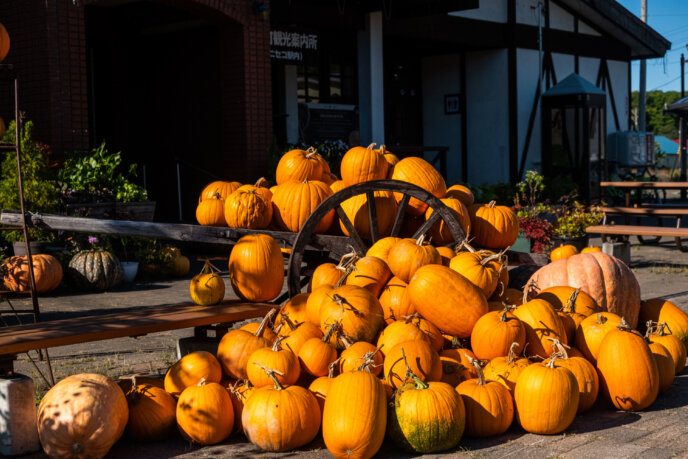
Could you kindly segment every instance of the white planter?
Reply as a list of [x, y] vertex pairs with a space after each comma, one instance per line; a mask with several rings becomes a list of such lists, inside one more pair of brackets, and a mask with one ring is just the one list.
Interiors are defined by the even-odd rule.
[[123, 280], [127, 283], [133, 282], [137, 274], [139, 262], [121, 262], [124, 271]]

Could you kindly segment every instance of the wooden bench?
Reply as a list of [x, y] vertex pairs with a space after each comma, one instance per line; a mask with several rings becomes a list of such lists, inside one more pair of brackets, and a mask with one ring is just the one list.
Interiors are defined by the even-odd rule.
[[147, 334], [177, 329], [207, 326], [217, 324], [225, 324], [263, 316], [277, 305], [266, 303], [245, 303], [237, 301], [227, 301], [218, 305], [208, 306], [198, 306], [191, 303], [139, 308], [127, 311], [103, 315], [78, 317], [2, 328], [0, 334], [0, 369], [12, 370], [12, 363], [16, 354], [53, 347], [124, 337], [134, 337]]
[[609, 235], [615, 235], [627, 237], [631, 235], [639, 236], [674, 237], [678, 248], [683, 252], [688, 252], [688, 248], [683, 247], [681, 241], [681, 237], [688, 237], [688, 228], [682, 228], [678, 227], [674, 228], [670, 227], [644, 226], [618, 225], [603, 224], [586, 228], [586, 232], [592, 234], [601, 234], [603, 237]]
[[[666, 218], [670, 217], [675, 218], [675, 228], [680, 228], [682, 219], [684, 216], [688, 215], [688, 207], [671, 207], [663, 205], [648, 205], [637, 207], [626, 206], [610, 207], [601, 207], [604, 214], [602, 225], [607, 225], [607, 215], [621, 215], [625, 217], [624, 226], [631, 227], [630, 222], [630, 216], [635, 216], [636, 218], [651, 217], [658, 217], [658, 227], [663, 227], [662, 218]], [[642, 234], [630, 234], [637, 236], [640, 243], [658, 243], [662, 236], [655, 236], [653, 240], [645, 240]], [[607, 238], [603, 234], [603, 241]]]

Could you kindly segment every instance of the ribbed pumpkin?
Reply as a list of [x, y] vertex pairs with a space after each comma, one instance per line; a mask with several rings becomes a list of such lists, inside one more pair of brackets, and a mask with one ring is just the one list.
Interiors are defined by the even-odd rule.
[[615, 314], [606, 312], [601, 312], [588, 317], [581, 322], [576, 330], [576, 347], [591, 363], [596, 364], [600, 346], [607, 333], [615, 329], [620, 324], [622, 319]]
[[[447, 191], [445, 181], [433, 166], [423, 159], [418, 157], [408, 157], [403, 159], [395, 165], [391, 179], [407, 182], [418, 186], [429, 192], [438, 198], [445, 198]], [[415, 198], [411, 198], [407, 210], [408, 213], [415, 216], [419, 216], [424, 214], [428, 206], [423, 202]], [[399, 203], [404, 196], [400, 193], [395, 193], [395, 197]]]
[[427, 265], [419, 268], [408, 285], [407, 290], [412, 303], [420, 314], [443, 332], [462, 338], [470, 337], [474, 325], [480, 317], [488, 312], [487, 302], [482, 292], [464, 277], [447, 267], [440, 265]]
[[337, 350], [328, 343], [338, 324], [333, 324], [322, 339], [312, 338], [306, 341], [301, 347], [298, 354], [298, 360], [300, 363], [302, 370], [311, 375], [317, 377], [324, 376], [328, 374], [330, 364], [337, 359]]
[[[331, 296], [322, 303], [320, 310], [320, 327], [323, 332], [327, 332], [331, 324], [341, 322], [341, 331], [354, 342], [359, 341], [372, 342], [384, 324], [382, 308], [377, 298], [371, 294], [369, 290], [358, 286], [344, 285], [334, 290]], [[335, 346], [340, 350], [344, 346], [338, 341]]]
[[45, 394], [38, 407], [37, 417], [38, 435], [44, 451], [49, 457], [74, 457], [103, 458], [122, 435], [126, 427], [129, 414], [126, 398], [119, 386], [110, 378], [97, 374], [78, 374], [67, 377], [56, 384]]
[[597, 368], [600, 380], [600, 388], [605, 397], [618, 409], [623, 410], [639, 411], [651, 405], [657, 397], [659, 389], [659, 375], [656, 362], [647, 344], [639, 333], [632, 331], [623, 320], [616, 329], [608, 332], [601, 344], [597, 361]]
[[662, 344], [655, 342], [648, 342], [648, 346], [655, 360], [658, 369], [659, 383], [659, 392], [660, 394], [666, 391], [673, 383], [675, 375], [675, 365], [671, 355], [667, 349]]
[[593, 298], [588, 294], [580, 289], [566, 286], [550, 287], [541, 291], [537, 294], [536, 298], [544, 300], [551, 304], [556, 311], [560, 310], [569, 313], [576, 313], [587, 317], [600, 311], [599, 307]]
[[246, 191], [255, 191], [259, 195], [263, 197], [267, 202], [271, 201], [272, 197], [272, 193], [269, 187], [267, 186], [268, 184], [267, 180], [263, 177], [260, 177], [254, 184], [245, 184], [239, 187], [237, 190]]
[[347, 186], [373, 180], [386, 179], [389, 165], [385, 159], [382, 151], [374, 149], [375, 145], [373, 142], [367, 148], [360, 146], [349, 149], [342, 158], [340, 169], [342, 179]]
[[183, 391], [178, 400], [176, 411], [177, 422], [180, 432], [185, 439], [203, 445], [212, 445], [221, 442], [231, 434], [234, 423], [234, 413], [231, 399], [226, 389], [218, 383], [201, 380], [197, 385], [188, 387]]
[[505, 432], [512, 423], [514, 414], [513, 398], [508, 389], [498, 382], [494, 381], [486, 381], [482, 369], [475, 359], [472, 363], [478, 375], [476, 379], [470, 379], [460, 383], [456, 388], [456, 392], [460, 395], [465, 406], [466, 418], [466, 434], [479, 437], [499, 435]]
[[330, 453], [335, 457], [344, 459], [355, 458], [371, 458], [378, 451], [384, 440], [387, 421], [387, 397], [383, 385], [377, 377], [366, 371], [353, 371], [343, 373], [336, 377], [329, 388], [323, 411], [322, 433], [325, 444]]
[[392, 274], [387, 264], [379, 258], [371, 256], [366, 256], [358, 260], [354, 263], [352, 272], [348, 276], [346, 280], [346, 285], [354, 285], [365, 288], [371, 292], [375, 297], [379, 297], [383, 288], [392, 276]]
[[498, 260], [502, 255], [497, 254], [485, 257], [478, 253], [466, 252], [460, 252], [450, 260], [449, 267], [463, 276], [481, 290], [485, 298], [489, 298], [498, 286], [500, 267]]
[[[287, 315], [293, 325], [298, 325], [307, 321], [308, 321], [307, 301], [310, 296], [310, 293], [299, 293], [287, 301], [281, 308], [276, 317], [276, 323], [280, 323], [283, 321], [282, 317]], [[286, 327], [282, 327], [280, 335], [288, 334], [290, 328]]]
[[198, 204], [196, 211], [196, 218], [199, 224], [204, 226], [227, 227], [227, 222], [225, 218], [225, 201], [219, 198], [219, 194], [215, 196], [206, 198]]
[[173, 432], [176, 425], [176, 400], [164, 389], [146, 384], [138, 384], [134, 376], [132, 387], [127, 393], [126, 397], [129, 409], [129, 417], [126, 430], [129, 436], [137, 441], [146, 442], [160, 441], [168, 436]]
[[334, 286], [330, 284], [322, 284], [308, 295], [306, 302], [306, 320], [316, 325], [320, 325], [320, 308], [322, 304], [328, 297], [334, 289]]
[[640, 305], [640, 289], [637, 279], [628, 267], [617, 258], [601, 252], [580, 254], [551, 263], [541, 268], [533, 275], [528, 283], [534, 280], [541, 290], [556, 286], [569, 286], [575, 288], [579, 287], [593, 298], [602, 311], [609, 311], [625, 318], [631, 327], [636, 327]]
[[207, 261], [204, 266], [201, 272], [192, 278], [189, 288], [191, 298], [194, 303], [198, 305], [212, 305], [217, 304], [222, 301], [225, 295], [225, 284], [222, 278], [213, 268], [211, 264]]
[[457, 199], [462, 202], [465, 206], [469, 207], [474, 204], [474, 196], [471, 190], [466, 186], [460, 184], [456, 184], [451, 186], [447, 190], [446, 197], [451, 198]]
[[[442, 198], [441, 202], [447, 206], [452, 214], [456, 217], [464, 231], [467, 237], [470, 233], [470, 216], [465, 205], [457, 199], [451, 198]], [[434, 245], [444, 245], [458, 242], [454, 238], [447, 224], [441, 218], [428, 230], [428, 235], [431, 239]], [[428, 207], [425, 213], [425, 220], [429, 220], [434, 212], [432, 208]]]
[[483, 371], [486, 379], [498, 382], [505, 386], [513, 394], [518, 379], [523, 370], [531, 364], [526, 357], [518, 358], [514, 351], [519, 343], [514, 343], [511, 348], [507, 357], [498, 357], [493, 359], [484, 367]]
[[[369, 217], [369, 206], [366, 194], [361, 194], [348, 199], [341, 204], [342, 208], [354, 227], [359, 236], [366, 240], [372, 240], [371, 223]], [[397, 203], [392, 192], [384, 191], [374, 191], [375, 210], [377, 217], [378, 233], [378, 237], [384, 237], [390, 234], [394, 222], [398, 207]], [[345, 236], [350, 236], [349, 232], [344, 223], [340, 221], [340, 227]]]
[[247, 379], [246, 367], [249, 357], [255, 350], [269, 346], [273, 343], [264, 337], [263, 333], [268, 323], [276, 313], [276, 309], [272, 309], [264, 318], [259, 327], [255, 333], [250, 333], [244, 330], [230, 330], [223, 336], [219, 343], [217, 357], [225, 374], [235, 379]]
[[[579, 403], [577, 412], [581, 413], [590, 409], [596, 401], [599, 389], [599, 380], [597, 372], [595, 368], [589, 361], [582, 357], [570, 355], [567, 350], [560, 342], [556, 342], [555, 345], [557, 357], [554, 366], [567, 368], [571, 371], [576, 379], [579, 390]], [[543, 361], [543, 364], [547, 364], [551, 358]]]
[[363, 365], [364, 367], [363, 371], [367, 371], [376, 376], [382, 372], [383, 368], [383, 357], [379, 349], [372, 344], [364, 341], [359, 341], [348, 346], [341, 353], [339, 361], [339, 372], [342, 373], [349, 371], [355, 371], [360, 370]]
[[407, 366], [417, 377], [426, 382], [433, 381], [441, 381], [442, 375], [442, 365], [438, 354], [425, 340], [415, 340], [405, 341], [397, 344], [386, 352], [384, 362], [384, 377], [388, 383], [396, 389], [406, 382]]
[[123, 268], [118, 258], [109, 252], [105, 251], [81, 251], [74, 256], [69, 263], [68, 271], [70, 276], [70, 280], [80, 288], [91, 291], [102, 291], [110, 289], [121, 283], [123, 276]]
[[[268, 227], [272, 220], [273, 208], [270, 199], [266, 199], [264, 195], [259, 194], [256, 189], [246, 190], [242, 187], [226, 198], [224, 206], [224, 215], [227, 225], [233, 228], [264, 229]], [[270, 192], [266, 189], [269, 194]]]
[[528, 344], [528, 355], [537, 356], [544, 359], [553, 352], [552, 342], [549, 338], [557, 339], [563, 343], [567, 343], [567, 337], [565, 328], [560, 319], [550, 304], [544, 300], [534, 299], [519, 306], [514, 310], [514, 314], [524, 325], [526, 332], [526, 341]]
[[187, 387], [198, 384], [201, 379], [210, 382], [220, 382], [222, 378], [222, 370], [219, 362], [211, 353], [204, 351], [196, 351], [186, 355], [170, 367], [165, 377], [164, 383], [164, 387], [167, 392], [173, 395], [178, 396]]
[[390, 269], [394, 275], [403, 281], [408, 283], [415, 273], [418, 268], [430, 264], [441, 264], [441, 258], [435, 248], [431, 245], [424, 242], [424, 235], [416, 240], [408, 238], [402, 239], [398, 242], [389, 250], [386, 261]]
[[383, 288], [379, 298], [380, 303], [383, 310], [384, 319], [388, 325], [394, 322], [414, 313], [415, 309], [411, 303], [406, 291], [408, 284], [395, 276], [393, 276]]
[[561, 244], [560, 246], [552, 250], [550, 254], [550, 258], [552, 262], [563, 259], [568, 258], [579, 253], [575, 246], [571, 245], [565, 245]]
[[0, 24], [0, 63], [4, 60], [8, 53], [10, 49], [10, 38], [8, 33], [4, 25]]
[[290, 150], [281, 157], [276, 170], [276, 181], [278, 186], [291, 181], [301, 182], [305, 180], [321, 180], [323, 173], [323, 168], [322, 159], [315, 149], [311, 147], [307, 151], [299, 149]]
[[492, 201], [486, 205], [476, 204], [470, 206], [469, 211], [471, 218], [471, 235], [474, 239], [474, 244], [480, 247], [491, 249], [503, 249], [514, 244], [518, 236], [519, 228], [517, 217], [509, 207], [503, 206], [497, 206], [495, 201]]
[[552, 358], [547, 364], [536, 363], [525, 368], [518, 378], [514, 393], [514, 397], [518, 420], [524, 430], [537, 434], [555, 434], [561, 432], [570, 426], [574, 419], [578, 408], [580, 399], [578, 383], [573, 373], [567, 368], [555, 365], [557, 358]]
[[[284, 231], [298, 232], [311, 214], [319, 204], [332, 195], [332, 191], [325, 183], [315, 180], [306, 180], [302, 182], [286, 182], [275, 191], [272, 201], [274, 209], [273, 217], [276, 225]], [[335, 215], [332, 209], [316, 226], [314, 233], [324, 233], [330, 228]]]
[[427, 383], [410, 373], [411, 380], [398, 389], [394, 397], [394, 403], [390, 405], [388, 419], [388, 430], [391, 438], [396, 445], [405, 450], [418, 453], [429, 453], [443, 451], [453, 448], [457, 445], [463, 435], [466, 424], [466, 414], [463, 401], [451, 385], [441, 382], [431, 382]]
[[393, 237], [386, 237], [378, 240], [370, 247], [366, 253], [366, 256], [374, 256], [381, 259], [389, 264], [388, 261], [388, 256], [390, 251], [398, 242], [402, 240], [401, 238]]
[[240, 187], [243, 185], [239, 182], [233, 181], [213, 181], [204, 188], [199, 197], [199, 203], [208, 200], [219, 200], [223, 201], [230, 195]]
[[384, 355], [395, 346], [401, 342], [413, 340], [422, 340], [431, 343], [429, 338], [418, 326], [409, 321], [401, 320], [388, 324], [380, 334], [377, 341], [377, 347], [382, 349], [379, 351]]
[[254, 302], [262, 302], [269, 301], [277, 297], [281, 291], [284, 280], [284, 260], [278, 244], [271, 236], [263, 234], [249, 234], [239, 239], [233, 248], [229, 258], [229, 276], [233, 290], [242, 299]]
[[297, 326], [293, 326], [290, 321], [287, 321], [287, 327], [282, 327], [281, 333], [285, 333], [284, 330], [288, 330], [282, 346], [286, 349], [291, 350], [294, 354], [298, 355], [302, 346], [310, 339], [315, 338], [319, 339], [323, 337], [323, 333], [321, 331], [319, 326], [309, 322], [302, 323]]
[[336, 180], [329, 185], [333, 193], [333, 194], [338, 192], [342, 190], [347, 186], [344, 182], [343, 180]]
[[[33, 271], [36, 288], [37, 293], [47, 293], [55, 289], [61, 282], [63, 275], [62, 266], [56, 258], [47, 254], [36, 254], [32, 256]], [[12, 256], [5, 261], [3, 266], [4, 278], [4, 283], [7, 288], [12, 291], [30, 291], [30, 285], [28, 256]]]
[[656, 330], [652, 330], [646, 335], [651, 342], [656, 342], [661, 344], [669, 351], [675, 366], [675, 374], [680, 373], [686, 365], [686, 347], [682, 341], [672, 334], [666, 323], [662, 322], [662, 323], [657, 324]]
[[638, 328], [641, 332], [645, 332], [645, 325], [649, 320], [657, 323], [664, 322], [671, 329], [672, 334], [688, 345], [688, 315], [671, 302], [660, 298], [647, 300], [642, 302], [640, 309]]
[[247, 376], [249, 381], [254, 387], [258, 388], [272, 385], [272, 378], [266, 373], [265, 369], [273, 370], [276, 378], [284, 385], [290, 385], [295, 384], [298, 380], [301, 374], [299, 362], [297, 355], [290, 350], [282, 347], [281, 342], [285, 338], [281, 337], [276, 340], [271, 348], [265, 347], [257, 349], [249, 356], [246, 367]]
[[333, 263], [322, 263], [314, 271], [310, 283], [310, 291], [312, 291], [323, 285], [335, 285], [344, 276], [344, 271], [337, 268], [337, 265]]
[[494, 358], [507, 356], [511, 347], [515, 341], [518, 345], [514, 350], [517, 356], [523, 351], [526, 340], [526, 334], [525, 327], [517, 317], [506, 309], [499, 312], [490, 312], [484, 315], [476, 322], [471, 335], [471, 346], [477, 358], [483, 360], [490, 360]]

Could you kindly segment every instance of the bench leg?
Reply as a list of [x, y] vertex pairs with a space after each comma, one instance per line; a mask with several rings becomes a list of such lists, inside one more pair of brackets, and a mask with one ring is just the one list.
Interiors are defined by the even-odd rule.
[[0, 454], [4, 456], [10, 456], [30, 453], [40, 450], [37, 427], [35, 396], [35, 387], [32, 379], [20, 374], [14, 373], [8, 376], [0, 376]]
[[681, 239], [680, 237], [676, 237], [675, 239], [677, 247], [681, 252], [688, 252], [688, 247], [683, 247], [682, 244]]

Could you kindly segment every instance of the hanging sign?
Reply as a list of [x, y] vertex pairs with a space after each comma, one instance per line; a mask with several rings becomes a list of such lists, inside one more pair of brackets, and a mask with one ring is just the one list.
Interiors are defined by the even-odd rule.
[[303, 63], [309, 63], [317, 61], [317, 56], [319, 41], [318, 35], [314, 33], [281, 29], [275, 29], [270, 31], [270, 55], [272, 60], [288, 63], [298, 64]]

